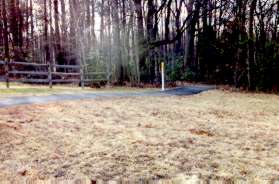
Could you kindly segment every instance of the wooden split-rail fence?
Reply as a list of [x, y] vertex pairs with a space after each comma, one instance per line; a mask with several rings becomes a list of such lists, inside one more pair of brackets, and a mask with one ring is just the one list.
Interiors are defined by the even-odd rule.
[[[83, 89], [86, 81], [87, 82], [102, 81], [106, 81], [106, 79], [101, 79], [95, 80], [92, 78], [88, 78], [88, 76], [99, 75], [106, 75], [106, 72], [84, 72], [84, 66], [78, 65], [68, 65], [48, 64], [44, 64], [24, 62], [18, 62], [14, 61], [10, 62], [0, 61], [0, 67], [3, 66], [5, 75], [0, 81], [5, 82], [8, 89], [11, 81], [12, 82], [36, 83], [48, 84], [51, 89], [54, 83], [78, 83]], [[26, 69], [22, 70], [19, 70], [20, 67], [32, 68], [27, 71]], [[16, 76], [14, 75], [26, 76], [24, 77], [11, 77], [11, 75]], [[33, 77], [36, 76], [36, 78]]]

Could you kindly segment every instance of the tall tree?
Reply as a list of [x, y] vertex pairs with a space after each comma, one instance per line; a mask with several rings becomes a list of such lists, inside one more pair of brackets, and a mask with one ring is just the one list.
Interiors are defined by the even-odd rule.
[[255, 12], [256, 8], [257, 0], [252, 0], [250, 4], [249, 21], [249, 41], [248, 58], [247, 67], [247, 71], [248, 87], [252, 90], [253, 90], [255, 86], [254, 85], [254, 73], [255, 68], [254, 67], [255, 57], [254, 40], [255, 42], [254, 31], [254, 22]]
[[143, 71], [147, 69], [147, 67], [145, 61], [145, 51], [144, 49], [145, 45], [144, 28], [143, 12], [141, 11], [143, 10], [142, 5], [142, 0], [134, 0], [136, 16], [137, 24], [137, 34], [136, 36], [137, 40], [137, 44], [139, 59], [139, 71]]
[[55, 46], [58, 51], [60, 51], [60, 47], [61, 43], [60, 34], [59, 17], [58, 1], [59, 0], [54, 0], [54, 13], [55, 29]]
[[113, 31], [113, 57], [116, 64], [116, 77], [122, 84], [123, 80], [123, 65], [121, 56], [121, 52], [120, 31], [120, 25], [119, 12], [118, 14], [119, 8], [119, 0], [112, 0], [112, 5], [114, 8], [112, 9], [112, 13]]
[[50, 63], [50, 59], [49, 44], [49, 40], [48, 25], [48, 20], [47, 5], [47, 0], [44, 0], [44, 40], [45, 56], [45, 63]]
[[67, 42], [67, 28], [66, 13], [66, 9], [65, 0], [60, 0], [61, 8], [61, 36], [62, 34], [61, 38], [62, 36], [61, 40], [64, 42]]
[[3, 28], [4, 42], [5, 58], [9, 60], [10, 59], [9, 48], [8, 30], [8, 25], [7, 21], [8, 23], [7, 17], [6, 4], [6, 0], [2, 0], [2, 7], [1, 5], [2, 9], [3, 24]]

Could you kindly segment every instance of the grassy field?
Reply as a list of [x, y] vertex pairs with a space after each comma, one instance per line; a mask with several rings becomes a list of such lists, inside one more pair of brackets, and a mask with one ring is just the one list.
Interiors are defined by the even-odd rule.
[[35, 105], [29, 105], [10, 108], [0, 109], [0, 181], [24, 177], [30, 177], [36, 179], [46, 179], [52, 177], [61, 179], [83, 177], [105, 180], [123, 178], [133, 179], [138, 178], [171, 178], [180, 174], [185, 175], [197, 175], [203, 178], [243, 178], [255, 181], [276, 179], [279, 175], [279, 96], [274, 95], [234, 93], [215, 90], [193, 96], [179, 97], [143, 97], [103, 99]]

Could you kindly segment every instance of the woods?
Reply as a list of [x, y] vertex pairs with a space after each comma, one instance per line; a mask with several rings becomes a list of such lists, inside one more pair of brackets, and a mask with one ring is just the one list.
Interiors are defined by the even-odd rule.
[[160, 62], [166, 62], [167, 81], [190, 81], [223, 84], [227, 84], [252, 90], [278, 91], [279, 83], [279, 36], [278, 32], [279, 20], [279, 0], [233, 0], [229, 1], [215, 0], [67, 0], [1, 0], [0, 25], [0, 60], [30, 62], [48, 64], [71, 64], [85, 66], [86, 71], [97, 70], [105, 70], [109, 81], [113, 83], [122, 84], [126, 82], [138, 83], [142, 82], [149, 83], [160, 83]]

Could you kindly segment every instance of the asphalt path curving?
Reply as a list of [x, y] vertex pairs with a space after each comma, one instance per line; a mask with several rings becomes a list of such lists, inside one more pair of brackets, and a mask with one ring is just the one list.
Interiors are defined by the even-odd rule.
[[156, 96], [181, 96], [192, 95], [200, 93], [206, 91], [214, 89], [214, 87], [210, 86], [191, 86], [187, 87], [182, 87], [171, 89], [164, 91], [141, 92], [104, 92], [100, 93], [89, 92], [70, 94], [57, 94], [42, 96], [32, 96], [12, 97], [4, 98], [0, 99], [0, 108], [15, 106], [19, 105], [32, 104], [40, 104], [44, 103], [55, 102], [71, 100], [75, 100], [92, 99], [100, 98], [123, 97], [133, 97]]

